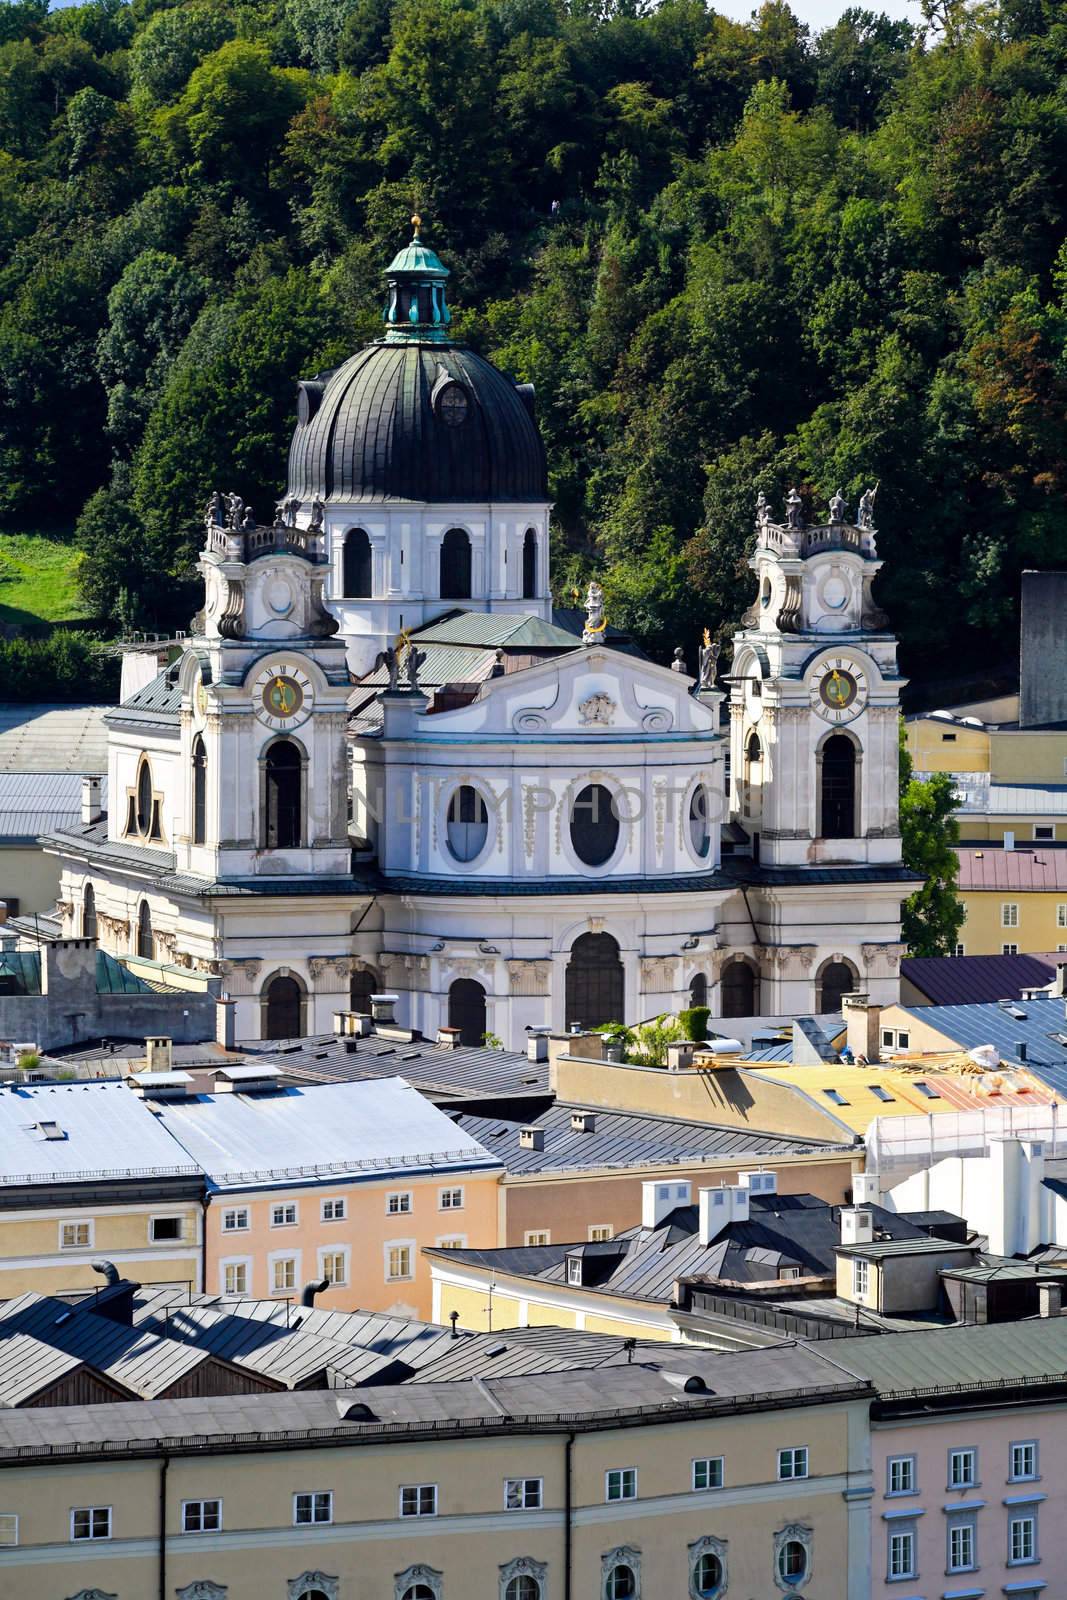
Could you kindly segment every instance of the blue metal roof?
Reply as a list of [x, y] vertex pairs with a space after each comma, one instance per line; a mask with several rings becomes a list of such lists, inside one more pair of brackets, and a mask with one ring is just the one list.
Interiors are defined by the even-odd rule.
[[1052, 1089], [1067, 1096], [1067, 1010], [1063, 998], [1043, 998], [1038, 1000], [1012, 1001], [1009, 1005], [986, 1004], [902, 1008], [915, 1022], [934, 1029], [964, 1050], [970, 1050], [982, 1045], [993, 1045], [1005, 1061], [1025, 1066]]

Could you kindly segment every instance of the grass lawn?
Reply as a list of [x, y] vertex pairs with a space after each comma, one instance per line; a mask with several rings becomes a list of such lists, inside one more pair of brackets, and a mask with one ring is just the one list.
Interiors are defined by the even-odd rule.
[[76, 579], [81, 556], [70, 544], [45, 534], [0, 532], [0, 623], [56, 622], [89, 618], [92, 614], [79, 598]]

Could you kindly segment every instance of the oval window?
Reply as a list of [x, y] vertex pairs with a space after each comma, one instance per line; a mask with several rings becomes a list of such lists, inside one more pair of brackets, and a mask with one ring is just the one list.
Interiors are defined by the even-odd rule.
[[709, 817], [709, 799], [707, 787], [699, 784], [694, 790], [690, 800], [689, 813], [689, 828], [691, 845], [697, 856], [703, 858], [707, 856], [711, 841], [711, 833]]
[[594, 784], [581, 789], [574, 802], [570, 826], [571, 843], [576, 854], [584, 864], [595, 867], [603, 866], [612, 856], [617, 848], [620, 826], [612, 795], [604, 785]]
[[446, 385], [439, 393], [436, 403], [437, 414], [446, 425], [453, 428], [461, 426], [467, 418], [469, 406], [467, 395], [460, 385], [454, 382]]
[[761, 593], [761, 604], [763, 608], [769, 607], [772, 595], [772, 585], [769, 577], [765, 577], [763, 583]]
[[153, 789], [151, 769], [147, 759], [142, 758], [138, 773], [136, 789], [136, 809], [137, 829], [143, 835], [148, 835], [151, 826]]
[[695, 1587], [700, 1597], [714, 1597], [719, 1593], [723, 1580], [723, 1570], [721, 1562], [715, 1554], [709, 1552], [701, 1556], [695, 1572]]
[[790, 1583], [796, 1583], [802, 1580], [806, 1574], [807, 1566], [806, 1550], [799, 1540], [788, 1540], [781, 1547], [778, 1561], [779, 1573], [782, 1579]]
[[485, 845], [488, 831], [488, 812], [481, 795], [470, 785], [462, 785], [454, 793], [449, 802], [446, 824], [446, 837], [449, 850], [455, 860], [462, 862], [472, 862], [481, 852]]

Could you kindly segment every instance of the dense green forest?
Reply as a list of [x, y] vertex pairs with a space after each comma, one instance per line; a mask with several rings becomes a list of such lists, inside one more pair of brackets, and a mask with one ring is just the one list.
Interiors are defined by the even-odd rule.
[[301, 0], [97, 0], [48, 13], [45, 0], [0, 5], [0, 528], [66, 528], [86, 553], [80, 579], [94, 615], [184, 624], [194, 607], [199, 513], [210, 487], [236, 488], [265, 515], [282, 487], [296, 376], [332, 365], [379, 329], [382, 268], [406, 236], [413, 206], [453, 275], [450, 293], [460, 334], [519, 379], [536, 383], [556, 502], [555, 575], [561, 598], [594, 569], [607, 587], [612, 616], [659, 652], [735, 621], [751, 595], [745, 560], [757, 490], [778, 502], [794, 481], [818, 515], [832, 493], [879, 483], [880, 597], [905, 640], [904, 668], [926, 674], [1012, 656], [1019, 568], [1067, 564], [1067, 6], [1028, 0], [976, 6], [931, 0], [922, 30], [858, 9], [815, 37], [775, 0], [742, 26], [687, 0]]

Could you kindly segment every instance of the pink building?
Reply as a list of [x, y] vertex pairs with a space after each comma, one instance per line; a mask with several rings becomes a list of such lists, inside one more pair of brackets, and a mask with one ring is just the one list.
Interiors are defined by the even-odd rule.
[[843, 1364], [872, 1380], [878, 1395], [872, 1406], [872, 1600], [975, 1600], [1009, 1595], [1017, 1600], [1060, 1600], [1067, 1592], [1067, 1396], [1060, 1374], [1067, 1370], [1067, 1318], [1057, 1314], [1022, 1321], [885, 1335], [849, 1341]]

